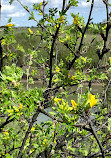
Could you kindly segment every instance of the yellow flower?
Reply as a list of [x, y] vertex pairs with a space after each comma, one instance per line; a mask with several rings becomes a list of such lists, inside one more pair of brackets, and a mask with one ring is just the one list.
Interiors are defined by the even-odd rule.
[[3, 152], [2, 155], [5, 155], [5, 152]]
[[58, 22], [57, 25], [53, 26], [56, 28], [60, 27], [59, 26]]
[[62, 102], [65, 107], [66, 104], [63, 99], [62, 101]]
[[32, 34], [33, 34], [33, 32], [29, 27], [28, 29], [29, 33]]
[[105, 30], [107, 28], [107, 24], [106, 23], [104, 27], [102, 27], [102, 30]]
[[64, 23], [64, 19], [63, 14], [59, 19], [61, 23]]
[[77, 108], [77, 103], [73, 100], [71, 100], [71, 102], [74, 108]]
[[56, 140], [54, 140], [54, 145], [56, 142]]
[[2, 39], [1, 41], [1, 45], [5, 45], [6, 44], [5, 39]]
[[72, 75], [70, 78], [72, 80], [76, 78], [77, 77]]
[[40, 11], [39, 15], [43, 15], [42, 11], [41, 13]]
[[57, 103], [62, 100], [59, 98], [54, 98], [54, 101]]
[[40, 2], [40, 7], [42, 4], [42, 2]]
[[22, 109], [22, 106], [24, 105], [20, 104], [19, 105], [19, 109]]
[[64, 109], [66, 112], [67, 108], [67, 107], [65, 107]]
[[12, 27], [14, 25], [10, 23], [5, 26], [9, 27]]
[[106, 29], [107, 28], [107, 24], [105, 24], [104, 28]]
[[89, 97], [89, 101], [91, 109], [94, 105], [96, 105], [98, 101], [98, 99], [95, 99], [95, 95], [92, 95], [90, 92]]
[[69, 40], [70, 40], [70, 36], [66, 36], [66, 39]]
[[13, 110], [11, 109], [9, 110], [7, 110], [9, 114], [13, 113]]
[[45, 145], [47, 140], [45, 139], [44, 138], [43, 145]]
[[14, 110], [17, 112], [19, 112], [19, 109], [15, 106], [13, 106]]
[[43, 142], [43, 145], [45, 145], [45, 142]]
[[63, 14], [60, 18], [60, 20], [63, 20], [64, 16], [63, 18]]
[[57, 78], [52, 81], [57, 82], [60, 80]]
[[109, 57], [109, 61], [111, 62], [111, 57]]
[[86, 58], [83, 57], [82, 59], [83, 59], [86, 64]]
[[18, 112], [19, 112], [19, 109], [16, 108], [15, 111]]
[[31, 131], [34, 131], [35, 129], [35, 127], [32, 127]]
[[9, 135], [8, 131], [5, 131], [4, 133], [5, 135]]
[[64, 41], [60, 39], [61, 40], [59, 40], [62, 44]]
[[63, 109], [63, 105], [60, 105], [60, 109], [64, 110]]
[[78, 19], [76, 15], [73, 20], [73, 24], [77, 24], [78, 23]]
[[56, 72], [60, 72], [60, 69], [57, 65], [56, 70]]

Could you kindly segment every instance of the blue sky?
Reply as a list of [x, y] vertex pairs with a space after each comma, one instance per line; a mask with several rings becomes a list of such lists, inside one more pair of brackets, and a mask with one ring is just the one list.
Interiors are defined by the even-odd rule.
[[[12, 5], [9, 4], [9, 0], [1, 0], [2, 5], [1, 14], [1, 18], [0, 25], [6, 25], [9, 18], [12, 17], [12, 23], [14, 23], [16, 27], [17, 26], [26, 26], [30, 27], [32, 26], [36, 26], [36, 22], [35, 22], [32, 20], [29, 21], [28, 19], [29, 15], [20, 5], [17, 1], [17, 0], [14, 1]], [[82, 16], [83, 16], [85, 20], [86, 23], [89, 12], [90, 6], [90, 2], [85, 2], [88, 0], [79, 0], [79, 2], [78, 7], [72, 7], [70, 11], [69, 10], [67, 14], [68, 16], [68, 22], [71, 23], [72, 23], [72, 19], [70, 15], [71, 11], [72, 12], [75, 14], [79, 12], [81, 17]], [[92, 16], [94, 22], [96, 23], [101, 22], [106, 19], [106, 13], [105, 6], [102, 1], [103, 0], [95, 0], [94, 8]], [[62, 0], [48, 0], [48, 4], [46, 10], [47, 12], [49, 7], [58, 7], [56, 8], [61, 9], [62, 4]], [[39, 3], [43, 0], [21, 0], [22, 4], [26, 6], [27, 5], [30, 9], [31, 12], [32, 10], [33, 3]], [[37, 13], [36, 12], [36, 17], [39, 21], [40, 18], [40, 14], [39, 17]], [[109, 7], [110, 12], [111, 11], [111, 7]], [[111, 3], [111, 0], [109, 0], [109, 3]]]

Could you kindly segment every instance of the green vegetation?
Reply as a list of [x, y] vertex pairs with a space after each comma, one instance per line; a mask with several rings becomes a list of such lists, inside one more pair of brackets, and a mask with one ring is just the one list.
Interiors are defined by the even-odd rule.
[[[78, 1], [74, 0], [69, 0], [67, 3], [63, 0], [63, 5], [61, 11], [56, 8], [50, 8], [48, 13], [43, 12], [48, 2], [44, 0], [41, 2], [33, 5], [33, 10], [38, 12], [41, 17], [41, 21], [37, 21], [34, 16], [34, 12], [32, 12], [18, 0], [17, 0], [27, 12], [29, 15], [29, 20], [33, 20], [37, 22], [37, 28], [14, 28], [10, 18], [8, 24], [4, 26], [0, 41], [0, 157], [11, 158], [41, 158], [78, 158], [76, 157], [87, 158], [96, 157], [109, 158], [111, 154], [111, 120], [110, 116], [111, 110], [111, 100], [110, 91], [111, 79], [110, 32], [110, 28], [109, 3], [104, 3], [106, 9], [107, 17], [106, 24], [94, 25], [91, 22], [91, 16], [94, 4], [94, 0], [91, 1], [91, 6], [88, 20], [85, 25], [84, 19], [77, 14], [70, 14], [73, 18], [73, 24], [67, 27], [67, 11], [72, 7], [77, 7]], [[34, 77], [40, 78], [43, 83], [41, 87], [35, 86], [31, 89], [29, 85], [34, 84]], [[97, 84], [98, 89], [98, 82], [102, 88], [101, 92], [96, 93], [93, 89], [93, 83]], [[40, 114], [48, 117], [48, 120], [38, 122]], [[26, 88], [23, 83], [22, 79], [25, 74], [26, 80]], [[10, 0], [10, 4], [12, 4], [14, 0]], [[54, 16], [58, 12], [58, 13], [59, 17]], [[87, 87], [83, 90], [84, 85]]]
[[[84, 46], [83, 51], [87, 52], [85, 54], [84, 52], [84, 57], [92, 58], [92, 60], [90, 64], [92, 67], [97, 65], [99, 59], [97, 53], [96, 55], [97, 45], [101, 45], [102, 47], [102, 39], [101, 35], [97, 32], [98, 33], [94, 33], [90, 31], [89, 30], [86, 34], [86, 36], [83, 43]], [[29, 51], [27, 50], [30, 49], [37, 48], [39, 44], [41, 36], [34, 36], [30, 39], [27, 38], [28, 34], [28, 28], [24, 27], [20, 27], [18, 28], [14, 28], [14, 30], [15, 38], [18, 44], [22, 45], [25, 51]], [[58, 62], [62, 58], [65, 63], [67, 62], [66, 58], [69, 53], [70, 56], [70, 52], [68, 48], [65, 47], [63, 43], [57, 42], [58, 56]], [[18, 63], [17, 61], [18, 66], [19, 66], [23, 65], [25, 58], [24, 54], [22, 52], [18, 51], [17, 53], [18, 59]], [[47, 58], [48, 58], [48, 54], [47, 49], [41, 48], [39, 48], [40, 52], [38, 55], [39, 59], [42, 55], [43, 56]], [[110, 56], [110, 52], [108, 52], [102, 60], [101, 64], [104, 65]], [[109, 33], [108, 48], [111, 48], [110, 42], [111, 36], [111, 34]], [[32, 27], [31, 29], [34, 33], [35, 32], [38, 30], [40, 30], [40, 28], [36, 28]], [[90, 46], [90, 44], [93, 39], [95, 39], [93, 43]], [[71, 26], [66, 26], [66, 27], [65, 31], [66, 30]], [[73, 32], [71, 32], [71, 36], [73, 36]], [[44, 47], [45, 45], [43, 42], [42, 46]], [[99, 24], [95, 24], [93, 25], [97, 25]], [[32, 66], [36, 66], [38, 65], [34, 65]], [[4, 63], [5, 65], [5, 62]]]

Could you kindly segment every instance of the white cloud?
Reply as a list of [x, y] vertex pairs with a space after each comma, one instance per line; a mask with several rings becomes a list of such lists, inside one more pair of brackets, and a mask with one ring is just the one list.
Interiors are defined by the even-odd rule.
[[85, 8], [90, 6], [90, 2], [83, 2], [85, 1], [81, 2], [80, 6], [81, 4], [81, 7], [84, 7]]
[[49, 3], [50, 3], [54, 6], [51, 7], [55, 7], [55, 5], [58, 6], [62, 4], [62, 1], [58, 0], [50, 0]]
[[14, 17], [22, 17], [26, 15], [26, 13], [24, 9], [22, 7], [23, 10], [20, 9], [19, 3], [12, 3], [12, 5], [9, 4], [9, 1], [5, 0], [7, 1], [4, 1], [2, 0], [2, 9], [1, 7], [2, 16], [3, 18], [7, 17], [5, 18]]
[[22, 0], [20, 1], [23, 3], [39, 3], [43, 1], [41, 0], [25, 0], [26, 1], [24, 2], [24, 0]]
[[[5, 20], [7, 23], [7, 19], [10, 17], [12, 17], [12, 20], [17, 21], [17, 24], [24, 25], [29, 25], [30, 22], [32, 26], [33, 25], [33, 21], [28, 21], [28, 23], [21, 22], [23, 21], [27, 18], [28, 20], [28, 14], [16, 0], [12, 3], [12, 5], [9, 4], [9, 0], [1, 0], [2, 4], [2, 16], [3, 22], [1, 23], [5, 23]], [[79, 12], [80, 12], [80, 15], [82, 15], [86, 18], [89, 13], [89, 10], [91, 3], [92, 0], [89, 1], [91, 2], [85, 2], [88, 0], [78, 0], [79, 2], [79, 3], [78, 7], [71, 7], [71, 9], [68, 13], [69, 16], [68, 19], [70, 22], [70, 12], [74, 12], [75, 14]], [[96, 19], [100, 19], [97, 21], [101, 21], [102, 17], [101, 16], [101, 12], [102, 14], [104, 10], [105, 12], [105, 6], [102, 0], [95, 0], [93, 13], [93, 17]], [[51, 8], [58, 8], [58, 10], [61, 10], [62, 6], [62, 1], [64, 0], [48, 0], [48, 4], [46, 8], [45, 9], [46, 12], [48, 12], [48, 9]], [[25, 7], [27, 5], [30, 10], [31, 11], [32, 11], [33, 5], [33, 3], [39, 3], [43, 1], [44, 0], [20, 0]], [[96, 17], [97, 11], [99, 17]], [[34, 14], [38, 17], [36, 18], [39, 18], [37, 14]], [[66, 0], [67, 4], [69, 0]], [[111, 0], [109, 0], [109, 3], [111, 3]]]
[[8, 17], [21, 17], [21, 18], [26, 15], [26, 12], [22, 11], [19, 11], [14, 13], [8, 14]]
[[16, 7], [12, 5], [8, 5], [4, 4], [6, 5], [2, 5], [1, 11], [4, 12], [8, 12], [6, 13], [10, 12], [13, 12], [14, 11]]
[[[79, 2], [79, 8], [84, 8], [82, 9], [87, 8], [89, 8], [91, 5], [91, 0], [90, 1], [90, 2], [85, 1], [87, 0], [79, 0], [80, 4]], [[94, 8], [104, 8], [105, 6], [103, 2], [103, 0], [95, 0], [94, 3]], [[109, 3], [111, 3], [111, 0], [109, 0]]]

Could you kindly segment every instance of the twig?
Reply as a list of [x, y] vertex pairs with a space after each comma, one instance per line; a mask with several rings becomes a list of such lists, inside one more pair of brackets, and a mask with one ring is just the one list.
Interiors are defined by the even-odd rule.
[[92, 125], [92, 124], [91, 120], [88, 120], [89, 126], [91, 128], [91, 132], [95, 138], [98, 144], [102, 154], [102, 157], [105, 158], [104, 148], [103, 147], [94, 129]]
[[52, 148], [53, 148], [56, 135], [56, 131], [57, 125], [56, 126], [57, 122], [55, 119], [54, 123], [54, 127], [55, 127], [54, 131], [54, 135], [52, 143], [50, 149], [48, 156], [48, 158], [50, 158], [52, 155]]
[[66, 0], [63, 0], [62, 11], [63, 12], [65, 8]]
[[[106, 2], [104, 3], [106, 7], [107, 19], [107, 24], [106, 22], [107, 25], [106, 30], [106, 34], [105, 35], [102, 33], [100, 33], [102, 38], [104, 42], [104, 46], [103, 47], [101, 55], [100, 52], [96, 52], [99, 58], [99, 59], [97, 66], [97, 70], [99, 68], [101, 60], [102, 60], [103, 56], [107, 53], [109, 53], [107, 52], [111, 49], [107, 48], [106, 47], [106, 46], [108, 38], [110, 28], [109, 21], [109, 13], [108, 4], [108, 0], [106, 0], [102, 2]], [[99, 51], [100, 51], [100, 50], [99, 49]]]
[[[52, 36], [53, 37], [53, 40], [52, 40], [51, 50], [50, 50], [50, 64], [49, 64], [50, 72], [49, 73], [50, 74], [50, 77], [49, 77], [49, 85], [48, 86], [50, 88], [52, 87], [52, 77], [53, 77], [53, 74], [52, 73], [53, 50], [54, 50], [54, 47], [59, 31], [61, 25], [61, 23], [59, 23], [59, 26], [57, 28], [55, 33], [55, 35]], [[63, 0], [63, 7], [62, 7], [62, 13], [66, 13], [67, 11], [70, 8], [70, 4], [67, 5], [66, 8], [65, 7], [66, 0]], [[65, 9], [64, 8], [65, 8]]]
[[69, 62], [68, 70], [70, 70], [76, 59], [80, 57], [80, 52], [83, 42], [84, 37], [87, 29], [90, 21], [91, 21], [91, 17], [94, 4], [94, 0], [92, 0], [91, 5], [90, 11], [87, 23], [84, 30], [82, 34], [81, 40], [77, 51], [76, 54], [78, 55], [75, 55], [75, 56], [71, 62], [70, 64]]
[[[41, 23], [40, 24], [38, 20], [34, 18], [33, 20], [38, 23], [41, 27], [42, 28], [47, 32], [50, 33], [51, 37], [52, 35]], [[20, 0], [17, 0], [24, 9], [31, 15], [31, 14], [30, 10], [25, 7], [21, 2]]]
[[35, 111], [37, 112], [33, 115], [32, 120], [29, 125], [29, 126], [28, 130], [27, 130], [24, 138], [21, 146], [18, 154], [17, 158], [21, 158], [22, 156], [22, 152], [25, 145], [26, 141], [28, 137], [32, 127], [33, 127], [33, 125], [35, 122], [40, 112], [39, 111]]
[[14, 120], [15, 118], [10, 119], [10, 116], [8, 116], [5, 122], [0, 125], [0, 132], [3, 130], [1, 129], [5, 127], [3, 126], [5, 126]]

